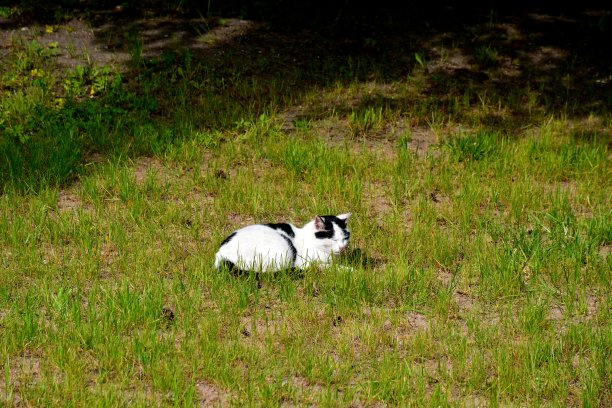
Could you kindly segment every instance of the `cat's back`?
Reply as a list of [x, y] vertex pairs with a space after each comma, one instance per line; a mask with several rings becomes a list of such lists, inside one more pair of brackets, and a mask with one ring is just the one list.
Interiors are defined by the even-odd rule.
[[232, 242], [254, 240], [259, 243], [272, 243], [276, 241], [281, 242], [287, 242], [287, 238], [292, 239], [295, 237], [295, 226], [287, 223], [271, 223], [267, 224], [256, 224], [243, 227], [233, 232], [221, 243], [220, 248]]

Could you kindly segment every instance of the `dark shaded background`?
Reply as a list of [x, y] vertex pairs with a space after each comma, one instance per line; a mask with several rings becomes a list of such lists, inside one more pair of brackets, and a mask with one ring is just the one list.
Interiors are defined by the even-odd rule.
[[[528, 2], [415, 2], [318, 0], [295, 2], [286, 0], [256, 1], [96, 1], [69, 0], [57, 1], [0, 1], [0, 5], [20, 10], [9, 18], [0, 18], [0, 31], [17, 33], [25, 26], [83, 21], [94, 31], [96, 44], [113, 52], [132, 52], [134, 38], [142, 43], [143, 60], [126, 64], [122, 76], [131, 93], [127, 101], [124, 93], [90, 101], [85, 99], [60, 112], [42, 112], [45, 123], [32, 123], [31, 129], [47, 129], [50, 123], [62, 128], [66, 116], [74, 122], [74, 132], [80, 138], [66, 145], [65, 151], [77, 151], [72, 164], [61, 171], [56, 180], [71, 180], [92, 154], [131, 149], [129, 155], [150, 154], [155, 146], [182, 135], [178, 123], [186, 129], [225, 129], [242, 120], [251, 120], [270, 110], [285, 112], [288, 120], [323, 118], [332, 110], [339, 116], [370, 107], [390, 109], [402, 115], [413, 115], [411, 126], [424, 126], [418, 122], [432, 113], [453, 115], [453, 122], [471, 126], [473, 118], [452, 111], [452, 101], [467, 97], [469, 105], [477, 106], [482, 95], [509, 108], [505, 115], [491, 113], [479, 123], [508, 135], [521, 134], [519, 130], [541, 122], [543, 114], [579, 120], [598, 115], [609, 121], [612, 98], [612, 16], [610, 2]], [[424, 85], [418, 97], [425, 112], [414, 112], [415, 96], [383, 91], [354, 101], [340, 98], [335, 106], [328, 101], [316, 106], [296, 107], [306, 92], [339, 84], [374, 82], [391, 87], [416, 74]], [[10, 157], [23, 157], [9, 166], [13, 178], [38, 176], [41, 170], [27, 167], [36, 162], [45, 169], [49, 148], [68, 141], [59, 129], [57, 135], [33, 134], [28, 146], [10, 145]], [[223, 19], [232, 19], [238, 30], [245, 19], [256, 23], [243, 33], [210, 47], [202, 47], [202, 35], [224, 25]], [[140, 143], [135, 136], [113, 126], [123, 120], [129, 122], [128, 131], [155, 124], [165, 136]], [[440, 56], [444, 49], [461, 53], [461, 61], [445, 61]], [[581, 135], [609, 138], [609, 129], [602, 127]], [[101, 109], [109, 119], [105, 124], [90, 121]], [[179, 68], [189, 74], [178, 86], [173, 81]], [[258, 83], [257, 91], [247, 92], [242, 84]], [[191, 110], [187, 117], [176, 117], [187, 105]], [[482, 56], [491, 49], [497, 57], [488, 60]], [[414, 54], [422, 56], [420, 67]], [[225, 109], [216, 116], [215, 109]], [[57, 163], [66, 161], [58, 155]]]
[[[428, 60], [431, 55], [432, 40], [451, 48], [460, 48], [474, 66], [469, 69], [430, 67], [431, 80], [430, 95], [438, 94], [442, 99], [461, 90], [456, 87], [466, 83], [502, 96], [514, 88], [532, 85], [543, 95], [543, 103], [550, 109], [564, 109], [566, 113], [582, 115], [595, 111], [607, 111], [611, 104], [612, 46], [610, 4], [603, 1], [562, 3], [549, 1], [530, 2], [454, 1], [417, 2], [316, 0], [308, 1], [271, 0], [195, 1], [186, 0], [108, 1], [66, 0], [53, 2], [24, 0], [20, 2], [0, 2], [8, 6], [19, 6], [21, 13], [8, 21], [0, 21], [0, 28], [8, 29], [32, 22], [46, 23], [74, 18], [84, 18], [95, 27], [100, 42], [120, 49], [124, 46], [121, 33], [133, 32], [143, 28], [142, 19], [166, 17], [171, 20], [157, 21], [157, 32], [143, 39], [149, 43], [161, 42], [170, 33], [181, 30], [182, 44], [168, 43], [168, 50], [172, 51], [195, 44], [203, 29], [190, 27], [189, 19], [208, 17], [211, 22], [217, 17], [248, 19], [263, 23], [246, 37], [238, 39], [236, 44], [224, 44], [224, 54], [232, 54], [232, 47], [239, 48], [242, 58], [256, 59], [263, 53], [269, 53], [270, 61], [262, 75], [274, 75], [281, 78], [289, 77], [285, 67], [311, 66], [318, 58], [328, 64], [335, 57], [338, 61], [337, 69], [324, 68], [323, 78], [304, 77], [301, 86], [310, 86], [314, 83], [332, 83], [336, 74], [342, 82], [346, 56], [365, 57], [367, 67], [354, 75], [391, 81], [405, 77], [414, 64], [414, 52], [421, 51]], [[492, 47], [501, 58], [493, 64], [479, 61], [477, 53], [484, 47]], [[537, 51], [539, 47], [553, 47], [564, 51], [563, 55], [546, 55], [530, 60], [524, 55]], [[505, 23], [512, 24], [519, 30], [518, 38], [508, 41], [506, 32], [495, 27]], [[505, 75], [505, 67], [519, 61], [519, 75]]]

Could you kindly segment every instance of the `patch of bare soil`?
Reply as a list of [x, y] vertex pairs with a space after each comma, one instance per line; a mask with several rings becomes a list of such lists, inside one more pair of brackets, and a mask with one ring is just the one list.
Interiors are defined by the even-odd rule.
[[[469, 311], [473, 309], [474, 305], [474, 301], [473, 297], [469, 294], [461, 290], [453, 289], [452, 298], [458, 307], [460, 311]], [[444, 268], [440, 268], [436, 274], [438, 279], [443, 287], [449, 287], [455, 278], [454, 274], [448, 270]]]
[[409, 146], [417, 155], [421, 156], [425, 156], [429, 152], [431, 147], [437, 145], [439, 142], [439, 137], [431, 128], [425, 127], [415, 127], [411, 129], [411, 134]]
[[428, 323], [426, 318], [424, 315], [417, 312], [412, 311], [407, 313], [405, 317], [406, 321], [411, 328], [415, 331], [425, 331], [428, 327]]
[[434, 203], [434, 205], [437, 208], [445, 207], [451, 204], [451, 198], [438, 190], [434, 190], [429, 193], [429, 197], [430, 201]]
[[385, 403], [380, 401], [374, 401], [362, 402], [356, 399], [351, 403], [350, 408], [384, 408], [389, 406]]
[[[102, 396], [112, 390], [114, 394], [119, 396], [122, 401], [122, 405], [129, 406], [144, 402], [149, 406], [162, 406], [165, 401], [168, 401], [168, 395], [153, 389], [151, 385], [146, 385], [139, 387], [130, 386], [126, 387], [122, 387], [116, 384], [112, 384], [104, 382], [99, 382], [94, 379], [99, 375], [97, 368], [92, 371], [93, 377], [87, 381], [87, 385], [88, 391], [95, 395]], [[137, 367], [137, 377], [143, 377], [142, 367]]]
[[462, 406], [476, 408], [483, 408], [487, 407], [487, 399], [483, 396], [472, 394], [473, 395], [461, 396], [455, 399], [457, 400], [459, 406]]
[[214, 204], [215, 198], [211, 193], [197, 189], [195, 189], [188, 192], [184, 198], [185, 203], [188, 203], [193, 206], [197, 208], [202, 208], [203, 211], [204, 207], [209, 207]]
[[204, 380], [200, 380], [196, 382], [196, 388], [198, 399], [199, 405], [200, 407], [221, 406], [226, 406], [231, 400], [231, 394], [220, 387], [211, 382]]
[[589, 292], [585, 297], [584, 303], [577, 305], [577, 309], [569, 311], [562, 305], [557, 304], [550, 307], [548, 311], [548, 319], [561, 333], [565, 333], [569, 324], [570, 325], [591, 322], [597, 319], [598, 308], [602, 300], [599, 296]]
[[289, 108], [284, 112], [279, 115], [282, 122], [281, 127], [282, 130], [288, 133], [294, 132], [298, 130], [296, 123], [301, 120], [307, 119], [307, 112], [305, 106], [301, 105], [296, 105]]
[[94, 210], [91, 204], [83, 200], [78, 193], [79, 189], [79, 185], [78, 182], [73, 185], [67, 188], [59, 189], [58, 194], [57, 209], [59, 213], [83, 211], [83, 212], [91, 214]]
[[82, 207], [83, 204], [81, 199], [73, 191], [65, 190], [60, 190], [58, 196], [58, 211], [64, 211], [75, 210]]
[[453, 299], [461, 311], [469, 311], [473, 309], [474, 305], [474, 301], [472, 297], [466, 293], [461, 291], [455, 291], [453, 294]]
[[[430, 324], [426, 316], [416, 311], [403, 312], [394, 308], [374, 307], [365, 307], [362, 309], [363, 317], [363, 321], [357, 321], [352, 324], [348, 324], [342, 323], [343, 331], [343, 335], [350, 338], [351, 346], [351, 350], [355, 358], [361, 358], [362, 355], [376, 355], [387, 347], [396, 349], [402, 353], [406, 346], [411, 344], [414, 337], [419, 334], [426, 332], [429, 328]], [[355, 327], [370, 327], [373, 333], [384, 333], [384, 342], [373, 344], [369, 342], [366, 338], [362, 338]]]
[[20, 389], [27, 387], [34, 386], [41, 381], [41, 361], [39, 357], [31, 355], [26, 355], [22, 356], [14, 357], [8, 359], [8, 382], [3, 378], [0, 382], [0, 403], [5, 402], [11, 405], [18, 406], [21, 404]]
[[274, 344], [278, 345], [278, 335], [280, 331], [285, 330], [286, 326], [291, 322], [282, 316], [282, 311], [272, 306], [263, 309], [262, 313], [256, 316], [252, 315], [244, 316], [241, 320], [241, 331], [243, 339], [248, 342], [261, 347], [264, 347], [264, 342], [271, 338]]
[[554, 306], [550, 309], [549, 314], [549, 318], [554, 321], [560, 321], [563, 317], [563, 309], [559, 306]]
[[229, 42], [245, 35], [251, 30], [256, 28], [257, 24], [252, 21], [248, 21], [239, 19], [224, 19], [223, 24], [212, 29], [201, 36], [200, 42], [204, 47], [219, 46]]
[[394, 210], [387, 195], [387, 187], [384, 182], [375, 182], [364, 185], [363, 193], [364, 197], [368, 197], [368, 199], [374, 220], [382, 227], [385, 223], [385, 217]]
[[[443, 288], [447, 288], [452, 285], [452, 292], [451, 297], [457, 308], [460, 316], [474, 310], [476, 306], [476, 301], [472, 295], [456, 288], [454, 282], [455, 277], [453, 273], [447, 269], [442, 267], [437, 271], [436, 276]], [[465, 321], [462, 317], [456, 320], [456, 321], [464, 334], [467, 334], [467, 326]]]
[[231, 212], [227, 214], [227, 223], [235, 229], [249, 225], [254, 224], [255, 222], [254, 218], [251, 216]]
[[449, 357], [443, 356], [439, 356], [438, 358], [425, 360], [423, 365], [428, 376], [436, 382], [438, 382], [441, 375], [447, 376], [451, 374], [452, 370], [452, 363]]
[[85, 21], [75, 19], [59, 26], [41, 26], [37, 24], [26, 25], [10, 30], [0, 30], [0, 37], [6, 45], [16, 41], [30, 41], [35, 40], [49, 50], [59, 64], [68, 68], [72, 68], [78, 65], [95, 64], [99, 66], [120, 64], [128, 60], [130, 56], [126, 52], [122, 53], [111, 50], [106, 46], [97, 42], [94, 30]]
[[100, 270], [101, 276], [105, 276], [110, 275], [112, 265], [119, 255], [118, 249], [114, 243], [110, 240], [106, 240], [100, 244], [99, 248], [99, 252]]
[[454, 274], [447, 269], [445, 268], [441, 268], [436, 272], [437, 277], [440, 282], [444, 287], [448, 287], [453, 280], [454, 276]]
[[310, 123], [310, 130], [314, 133], [318, 134], [320, 137], [328, 142], [330, 146], [341, 146], [345, 141], [353, 139], [348, 126], [348, 122], [346, 119], [326, 118], [327, 119], [317, 120]]
[[126, 405], [133, 405], [137, 401], [143, 400], [147, 402], [145, 403], [150, 406], [158, 406], [162, 404], [164, 400], [168, 398], [168, 396], [164, 396], [160, 391], [153, 390], [153, 389], [149, 384], [143, 389], [137, 389], [134, 387], [130, 389], [124, 390], [122, 391], [124, 402], [125, 400]]
[[598, 253], [599, 255], [604, 258], [607, 258], [608, 256], [612, 251], [612, 245], [603, 245], [599, 247]]
[[283, 381], [283, 385], [288, 385], [296, 391], [295, 399], [296, 403], [292, 401], [283, 401], [280, 405], [284, 407], [303, 406], [306, 404], [312, 404], [313, 399], [315, 399], [326, 392], [327, 388], [323, 385], [312, 381], [302, 376], [296, 374], [284, 380]]
[[137, 184], [141, 184], [146, 178], [149, 174], [158, 175], [166, 175], [168, 173], [160, 160], [158, 159], [147, 157], [141, 157], [136, 160], [135, 164], [134, 173], [135, 180]]
[[431, 127], [421, 126], [414, 126], [407, 120], [399, 120], [394, 123], [388, 136], [389, 139], [397, 141], [401, 141], [405, 145], [400, 145], [399, 147], [407, 148], [413, 152], [419, 157], [424, 157], [429, 153], [436, 152], [431, 148], [440, 142], [438, 134], [431, 129]]
[[444, 45], [452, 40], [448, 32], [433, 36], [425, 45], [429, 48], [431, 54], [425, 68], [428, 73], [442, 72], [466, 80], [475, 80], [481, 82], [487, 80], [488, 76], [480, 71], [479, 67], [475, 64], [473, 58], [464, 49], [458, 48], [450, 48]]
[[[416, 311], [409, 311], [404, 314], [393, 319], [383, 316], [388, 316], [390, 310], [382, 308], [368, 308], [362, 310], [363, 314], [370, 320], [382, 320], [382, 324], [381, 329], [387, 333], [390, 338], [401, 348], [405, 341], [416, 334], [428, 331], [430, 323], [425, 315]], [[355, 348], [359, 348], [361, 345], [358, 338], [355, 339]]]
[[395, 342], [399, 347], [403, 346], [405, 341], [418, 333], [427, 331], [429, 327], [429, 323], [424, 315], [415, 311], [411, 311], [406, 313], [404, 317], [400, 323], [394, 326], [389, 322], [384, 322], [387, 324], [387, 328]]

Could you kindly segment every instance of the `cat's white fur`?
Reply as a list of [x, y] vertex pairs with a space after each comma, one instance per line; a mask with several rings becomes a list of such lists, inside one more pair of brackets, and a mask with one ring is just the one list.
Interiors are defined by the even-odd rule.
[[[334, 238], [315, 238], [315, 233], [322, 230], [322, 218], [317, 217], [300, 228], [291, 224], [287, 224], [293, 232], [293, 237], [281, 229], [275, 229], [265, 225], [253, 225], [242, 228], [234, 232], [220, 247], [215, 257], [215, 266], [218, 270], [228, 260], [241, 270], [263, 272], [270, 272], [288, 268], [305, 269], [315, 263], [324, 267], [331, 264], [333, 255], [341, 252], [347, 247], [349, 239], [337, 224], [332, 223], [334, 230]], [[341, 220], [347, 222], [351, 214], [347, 213], [335, 216]]]

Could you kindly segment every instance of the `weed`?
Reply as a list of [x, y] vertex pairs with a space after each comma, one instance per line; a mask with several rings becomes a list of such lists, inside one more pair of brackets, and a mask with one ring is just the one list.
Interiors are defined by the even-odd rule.
[[403, 131], [398, 138], [397, 142], [397, 146], [400, 148], [407, 148], [412, 140], [412, 136], [410, 132], [408, 131]]
[[456, 137], [450, 139], [445, 142], [444, 145], [455, 159], [460, 162], [472, 162], [482, 160], [491, 154], [494, 150], [499, 139], [497, 135], [486, 132], [479, 132], [471, 135]]
[[1, 7], [0, 8], [0, 17], [6, 18], [7, 19], [11, 17], [19, 11], [14, 7], [9, 7], [3, 6]]
[[365, 109], [351, 112], [348, 117], [349, 128], [353, 136], [365, 136], [368, 132], [380, 129], [383, 124], [383, 107], [371, 107]]
[[484, 45], [477, 48], [475, 54], [476, 62], [481, 65], [485, 67], [489, 67], [493, 66], [498, 63], [499, 56], [497, 50], [489, 45]]
[[426, 65], [425, 59], [422, 53], [416, 52], [414, 55], [415, 60], [419, 67], [423, 69], [427, 66]]

